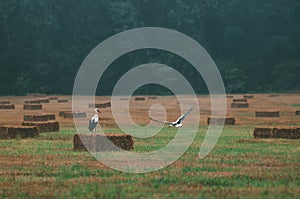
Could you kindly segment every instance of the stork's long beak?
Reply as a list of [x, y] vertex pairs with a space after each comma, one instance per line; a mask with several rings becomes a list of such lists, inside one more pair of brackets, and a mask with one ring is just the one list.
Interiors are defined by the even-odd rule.
[[98, 113], [102, 113], [101, 112], [98, 108], [97, 111]]

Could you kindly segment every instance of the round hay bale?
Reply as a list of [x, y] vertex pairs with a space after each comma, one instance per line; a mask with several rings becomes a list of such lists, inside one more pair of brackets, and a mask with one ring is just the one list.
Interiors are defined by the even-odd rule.
[[24, 104], [23, 107], [24, 110], [41, 110], [42, 108], [42, 104]]
[[235, 125], [236, 121], [234, 117], [217, 118], [214, 118], [208, 117], [207, 122], [208, 125], [219, 125], [223, 123], [225, 125]]
[[95, 151], [99, 152], [102, 151], [116, 151], [120, 150], [120, 148], [124, 150], [133, 150], [134, 148], [134, 142], [132, 136], [123, 134], [110, 134], [106, 135], [100, 134], [75, 134], [73, 138], [73, 142], [74, 150], [78, 150], [80, 151], [84, 150]]
[[54, 120], [56, 119], [55, 114], [47, 114], [35, 115], [31, 115], [25, 114], [23, 118], [24, 121], [45, 121]]
[[0, 103], [1, 105], [6, 104], [11, 104], [11, 102], [6, 100], [2, 100], [4, 101], [0, 101]]
[[38, 137], [39, 135], [39, 129], [35, 126], [30, 127], [22, 126], [0, 126], [0, 139], [7, 139], [24, 138], [31, 138]]
[[256, 111], [255, 114], [256, 117], [280, 117], [280, 112], [278, 111]]
[[295, 113], [295, 115], [300, 115], [300, 110], [296, 110]]
[[44, 132], [59, 132], [59, 128], [60, 128], [59, 122], [55, 121], [38, 122], [29, 122], [25, 121], [21, 123], [23, 124], [21, 125], [26, 126], [37, 126], [39, 130], [41, 133]]
[[13, 104], [0, 104], [0, 109], [15, 109], [15, 105]]
[[247, 99], [233, 99], [233, 102], [247, 102]]
[[253, 99], [255, 97], [252, 95], [244, 95], [243, 97], [246, 99]]
[[249, 108], [249, 103], [245, 103], [235, 102], [231, 104], [231, 108]]

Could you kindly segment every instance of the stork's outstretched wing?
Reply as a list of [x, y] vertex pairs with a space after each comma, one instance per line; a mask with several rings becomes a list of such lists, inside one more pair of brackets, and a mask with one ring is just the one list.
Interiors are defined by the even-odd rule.
[[154, 119], [150, 117], [149, 116], [150, 120], [157, 122], [168, 124], [174, 124], [172, 122], [159, 120]]
[[180, 124], [185, 118], [193, 109], [194, 108], [190, 108], [190, 109], [179, 117], [176, 122], [178, 124]]

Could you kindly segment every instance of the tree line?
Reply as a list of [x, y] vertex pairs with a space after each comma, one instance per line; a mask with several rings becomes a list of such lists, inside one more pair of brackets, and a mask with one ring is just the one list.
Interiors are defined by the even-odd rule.
[[[300, 2], [296, 0], [253, 0], [249, 1], [231, 0], [115, 0], [41, 0], [37, 1], [25, 0], [0, 0], [0, 95], [23, 95], [29, 92], [43, 92], [49, 94], [71, 94], [77, 71], [87, 54], [102, 41], [119, 32], [139, 27], [162, 27], [177, 30], [193, 38], [203, 46], [215, 61], [221, 73], [228, 93], [271, 92], [280, 92], [300, 90], [300, 11]], [[99, 85], [98, 94], [105, 95], [111, 94], [114, 85], [123, 74], [134, 66], [145, 63], [154, 62], [162, 63], [173, 67], [187, 77], [197, 93], [206, 93], [207, 89], [200, 75], [196, 74], [187, 62], [174, 54], [157, 50], [145, 50], [131, 53], [116, 60], [105, 73], [103, 80]], [[169, 90], [159, 86], [150, 85], [140, 88], [138, 93], [155, 94], [170, 94]]]

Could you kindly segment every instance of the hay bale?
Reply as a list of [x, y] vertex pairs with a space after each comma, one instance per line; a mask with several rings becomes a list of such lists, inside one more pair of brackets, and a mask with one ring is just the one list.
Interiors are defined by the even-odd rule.
[[21, 126], [0, 126], [0, 139], [7, 139], [24, 138], [28, 138], [38, 137], [39, 135], [39, 129], [35, 126], [31, 127]]
[[51, 101], [47, 98], [42, 98], [40, 99], [36, 99], [41, 103], [49, 103]]
[[214, 118], [209, 117], [207, 120], [208, 125], [212, 124], [213, 125], [218, 125], [224, 123], [226, 125], [235, 125], [236, 121], [234, 117], [217, 118], [216, 117]]
[[88, 108], [104, 108], [111, 107], [111, 102], [105, 102], [107, 103], [103, 103], [99, 104], [100, 103], [96, 104], [90, 103], [88, 104]]
[[233, 96], [225, 95], [227, 96], [225, 97], [231, 99], [235, 97]]
[[135, 101], [144, 101], [145, 99], [145, 97], [135, 97]]
[[[123, 134], [110, 134], [106, 135], [98, 134], [75, 134], [73, 138], [73, 142], [74, 150], [84, 151], [87, 150], [95, 152], [104, 151], [114, 151], [119, 150], [119, 148], [123, 149], [124, 150], [133, 150], [134, 148], [134, 142], [132, 136]], [[115, 145], [111, 146], [110, 141], [111, 141]], [[108, 142], [109, 139], [110, 142]]]
[[244, 103], [248, 102], [247, 99], [233, 99], [233, 102], [244, 102]]
[[257, 138], [273, 138], [292, 139], [300, 139], [300, 127], [282, 126], [269, 126], [265, 127], [256, 127], [254, 131], [254, 137]]
[[279, 97], [279, 94], [272, 94], [270, 95], [268, 96], [270, 97]]
[[58, 99], [58, 103], [67, 103], [68, 101], [68, 99]]
[[255, 97], [252, 95], [244, 95], [243, 97], [246, 99], [253, 99]]
[[24, 104], [23, 109], [26, 110], [41, 110], [42, 108], [42, 104]]
[[154, 100], [158, 98], [155, 96], [149, 96], [148, 99], [150, 100]]
[[35, 100], [37, 99], [33, 100], [27, 100], [26, 99], [25, 104], [40, 104], [41, 103], [40, 100]]
[[47, 114], [35, 115], [31, 115], [25, 114], [23, 118], [24, 121], [45, 121], [54, 120], [56, 119], [55, 114]]
[[278, 111], [256, 111], [255, 114], [256, 117], [280, 117], [280, 112]]
[[38, 127], [38, 128], [41, 133], [44, 132], [59, 132], [59, 128], [60, 128], [59, 122], [55, 121], [39, 122], [33, 122], [23, 121], [22, 124], [24, 126], [34, 126]]
[[48, 100], [58, 100], [58, 97], [54, 96], [52, 96], [48, 98], [50, 99]]
[[13, 104], [0, 104], [0, 109], [15, 109], [15, 105]]
[[249, 108], [249, 103], [245, 103], [235, 102], [231, 104], [231, 108]]
[[295, 115], [300, 115], [300, 110], [296, 110], [295, 113]]
[[86, 118], [87, 116], [88, 115], [84, 112], [72, 112], [66, 111], [68, 112], [64, 112], [64, 118]]
[[6, 104], [11, 104], [11, 102], [6, 100], [2, 101], [0, 101], [0, 103], [1, 105]]

